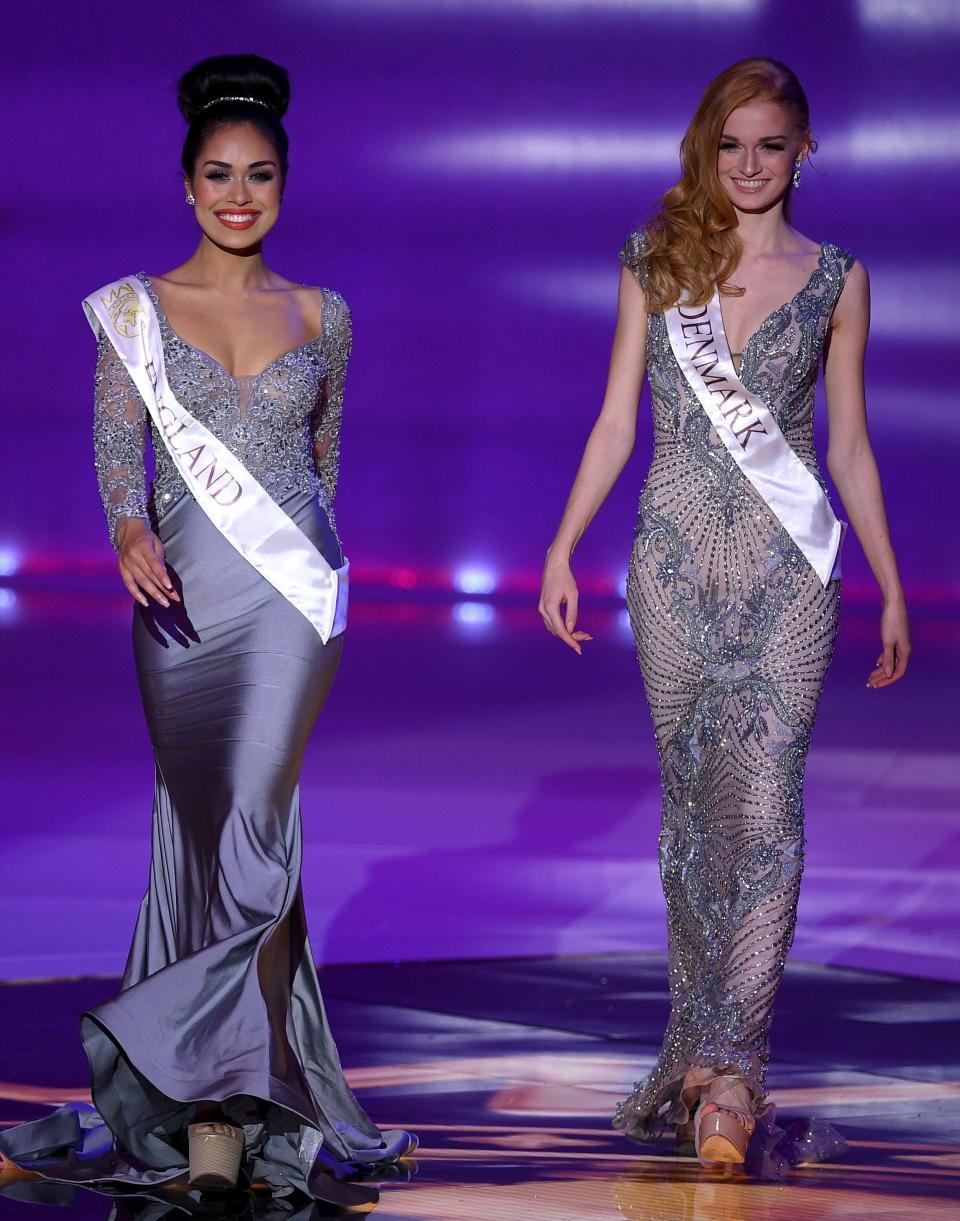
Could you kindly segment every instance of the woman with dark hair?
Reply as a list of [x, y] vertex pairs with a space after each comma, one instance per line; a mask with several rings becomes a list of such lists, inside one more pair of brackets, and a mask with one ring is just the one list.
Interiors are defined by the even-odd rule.
[[[82, 1017], [96, 1110], [72, 1107], [0, 1135], [0, 1150], [14, 1167], [52, 1179], [147, 1188], [187, 1174], [193, 1188], [232, 1187], [242, 1165], [245, 1179], [335, 1202], [366, 1201], [376, 1192], [343, 1181], [409, 1154], [416, 1141], [404, 1132], [379, 1132], [346, 1085], [324, 1012], [307, 934], [300, 886], [301, 840], [298, 782], [303, 750], [338, 669], [345, 627], [347, 572], [331, 511], [338, 476], [340, 420], [351, 335], [349, 309], [338, 293], [290, 281], [267, 268], [262, 243], [279, 218], [287, 171], [288, 75], [271, 61], [248, 55], [207, 58], [180, 80], [179, 105], [189, 125], [183, 151], [184, 195], [202, 232], [197, 250], [182, 266], [160, 276], [135, 275], [106, 286], [83, 303], [97, 335], [95, 450], [100, 489], [123, 582], [136, 602], [133, 649], [156, 761], [152, 867], [119, 997]], [[145, 492], [144, 433], [148, 422], [157, 465], [151, 494]]]
[[[702, 1163], [742, 1163], [759, 1122], [768, 1152], [780, 1138], [764, 1091], [772, 1008], [793, 934], [803, 858], [802, 779], [811, 730], [837, 627], [841, 526], [828, 502], [811, 435], [815, 384], [823, 363], [830, 432], [828, 467], [882, 591], [881, 652], [866, 685], [880, 690], [903, 677], [910, 649], [907, 615], [866, 425], [862, 368], [869, 314], [867, 272], [846, 250], [808, 240], [787, 223], [790, 197], [813, 145], [806, 97], [794, 73], [777, 61], [758, 57], [733, 64], [709, 85], [682, 143], [682, 176], [647, 227], [632, 234], [623, 250], [618, 319], [606, 395], [545, 566], [540, 609], [548, 629], [578, 654], [589, 636], [578, 628], [578, 589], [569, 565], [573, 549], [611, 489], [634, 445], [638, 399], [645, 371], [651, 384], [655, 448], [641, 499], [627, 588], [630, 617], [659, 750], [664, 798], [659, 853], [668, 917], [671, 1017], [654, 1069], [619, 1108], [615, 1125], [640, 1141], [671, 1131], [694, 1144]], [[784, 1159], [828, 1153], [812, 1127], [801, 1150], [780, 1147]]]

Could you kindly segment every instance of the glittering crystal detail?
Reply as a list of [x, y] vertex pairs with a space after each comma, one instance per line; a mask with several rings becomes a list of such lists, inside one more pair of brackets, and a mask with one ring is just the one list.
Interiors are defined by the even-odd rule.
[[[171, 327], [148, 278], [139, 276], [158, 313], [169, 384], [179, 402], [234, 453], [261, 485], [278, 503], [297, 490], [315, 494], [336, 531], [332, 507], [338, 480], [343, 396], [352, 338], [350, 312], [339, 293], [323, 289], [322, 335], [281, 356], [255, 377], [232, 377], [215, 359], [184, 341]], [[106, 335], [99, 333], [95, 391], [94, 448], [98, 482], [113, 546], [119, 525], [132, 516], [157, 523], [188, 492], [166, 448], [149, 423], [156, 474], [148, 497], [144, 459], [147, 411], [127, 371]]]
[[[654, 453], [641, 497], [626, 596], [657, 740], [664, 795], [658, 858], [667, 907], [671, 1014], [660, 1055], [651, 1072], [618, 1108], [614, 1124], [636, 1139], [649, 1139], [686, 1120], [698, 1092], [713, 1075], [733, 1072], [745, 1078], [758, 1113], [764, 1113], [771, 1014], [795, 925], [804, 843], [802, 781], [810, 733], [835, 637], [840, 581], [825, 587], [720, 441], [675, 360], [662, 314], [648, 316], [647, 367], [653, 404]], [[740, 379], [768, 405], [793, 450], [822, 483], [812, 436], [815, 385], [831, 314], [854, 258], [836, 246], [823, 245], [815, 272], [799, 293], [764, 320], [742, 349]], [[634, 233], [620, 256], [645, 289], [645, 235]]]

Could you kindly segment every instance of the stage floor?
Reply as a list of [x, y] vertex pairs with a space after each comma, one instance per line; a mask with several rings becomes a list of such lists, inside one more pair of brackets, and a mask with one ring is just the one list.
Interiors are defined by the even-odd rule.
[[[359, 585], [341, 670], [308, 749], [301, 784], [304, 830], [304, 888], [314, 953], [322, 963], [663, 951], [665, 922], [656, 858], [661, 799], [656, 750], [630, 631], [613, 600], [585, 597], [582, 621], [597, 637], [580, 659], [547, 635], [536, 613], [534, 590], [506, 601], [429, 599], [394, 592], [382, 601]], [[0, 670], [4, 675], [0, 764], [3, 849], [0, 860], [0, 979], [113, 974], [121, 972], [148, 870], [153, 767], [130, 654], [130, 602], [110, 577], [74, 588], [0, 589]], [[914, 605], [915, 654], [907, 680], [884, 692], [867, 691], [864, 680], [877, 654], [877, 611], [846, 595], [840, 636], [815, 727], [806, 780], [806, 860], [794, 954], [800, 960], [960, 980], [960, 822], [960, 772], [956, 704], [960, 633], [955, 605]]]
[[[375, 1216], [382, 1221], [524, 1221], [798, 1221], [802, 1218], [953, 1218], [960, 1206], [960, 986], [847, 969], [791, 964], [778, 999], [770, 1087], [781, 1119], [814, 1114], [835, 1124], [850, 1144], [842, 1160], [795, 1170], [783, 1184], [727, 1178], [665, 1148], [633, 1145], [608, 1126], [613, 1106], [652, 1062], [666, 1016], [665, 962], [655, 954], [327, 967], [320, 977], [351, 1084], [378, 1124], [416, 1130], [422, 1142], [407, 1180], [384, 1184]], [[0, 1116], [4, 1125], [38, 1115], [42, 1106], [85, 1097], [86, 1068], [76, 1031], [79, 1010], [113, 993], [116, 980], [79, 979], [0, 986], [0, 1037], [7, 1052]], [[181, 1212], [128, 1201], [112, 1214], [113, 1200], [81, 1191], [60, 1206], [3, 1196], [0, 1218], [176, 1218]], [[319, 1210], [290, 1214], [298, 1221], [333, 1215]], [[253, 1216], [232, 1205], [219, 1216]]]

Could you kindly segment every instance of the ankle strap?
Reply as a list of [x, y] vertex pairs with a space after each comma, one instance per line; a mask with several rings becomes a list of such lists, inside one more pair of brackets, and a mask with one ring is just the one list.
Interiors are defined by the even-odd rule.
[[750, 1090], [743, 1078], [735, 1075], [721, 1075], [712, 1079], [702, 1097], [703, 1103], [712, 1103], [721, 1109], [736, 1115], [747, 1122], [752, 1121], [755, 1116]]

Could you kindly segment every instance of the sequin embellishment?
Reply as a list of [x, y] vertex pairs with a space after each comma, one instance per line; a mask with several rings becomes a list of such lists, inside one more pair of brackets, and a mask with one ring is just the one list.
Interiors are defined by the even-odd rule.
[[[324, 289], [321, 336], [281, 356], [255, 377], [233, 378], [219, 363], [181, 338], [170, 326], [149, 279], [139, 275], [158, 312], [169, 383], [179, 402], [232, 451], [277, 502], [299, 490], [317, 496], [335, 531], [332, 508], [338, 478], [343, 394], [352, 336], [349, 309], [340, 294]], [[150, 424], [156, 474], [148, 497], [144, 461], [147, 411], [126, 369], [105, 335], [99, 334], [95, 386], [94, 448], [98, 483], [114, 547], [118, 526], [129, 517], [159, 522], [183, 496], [189, 494], [166, 449]]]
[[[793, 935], [803, 859], [802, 775], [821, 686], [833, 650], [840, 582], [825, 587], [720, 442], [673, 357], [662, 314], [649, 315], [647, 365], [653, 403], [654, 453], [643, 490], [628, 579], [629, 612], [657, 741], [664, 795], [658, 858], [667, 907], [671, 1014], [658, 1062], [618, 1108], [614, 1124], [638, 1140], [650, 1139], [687, 1120], [693, 1100], [683, 1080], [702, 1082], [723, 1071], [746, 1078], [758, 1113], [763, 1113], [772, 1007]], [[814, 275], [795, 297], [768, 317], [743, 347], [739, 377], [770, 406], [791, 447], [821, 482], [813, 440], [814, 389], [830, 317], [854, 258], [835, 246], [823, 245]], [[620, 259], [645, 287], [645, 236], [639, 231], [628, 240]]]

